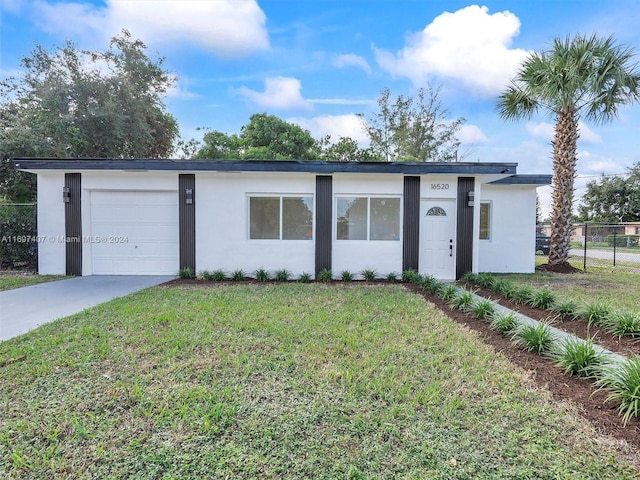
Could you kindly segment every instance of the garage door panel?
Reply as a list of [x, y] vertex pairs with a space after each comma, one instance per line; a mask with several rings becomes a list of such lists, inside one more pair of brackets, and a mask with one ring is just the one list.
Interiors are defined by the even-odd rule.
[[135, 192], [101, 191], [91, 193], [92, 268], [94, 274], [176, 274], [179, 265], [177, 192], [159, 192], [141, 191]]

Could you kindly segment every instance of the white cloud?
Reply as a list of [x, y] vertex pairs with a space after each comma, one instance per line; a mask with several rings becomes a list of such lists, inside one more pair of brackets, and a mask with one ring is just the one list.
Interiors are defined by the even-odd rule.
[[479, 127], [472, 125], [462, 125], [458, 132], [457, 137], [460, 142], [464, 144], [470, 144], [487, 143], [489, 140]]
[[[555, 132], [555, 126], [546, 122], [537, 123], [529, 122], [526, 125], [526, 129], [535, 137], [551, 141], [553, 139]], [[602, 142], [601, 137], [590, 129], [587, 125], [579, 121], [578, 126], [580, 135], [579, 140], [580, 143], [597, 144]]]
[[370, 66], [366, 60], [362, 57], [354, 54], [343, 54], [338, 56], [334, 60], [333, 65], [339, 68], [352, 67], [360, 68], [368, 74], [371, 74], [372, 70]]
[[423, 85], [433, 76], [453, 78], [483, 95], [494, 95], [505, 87], [514, 75], [522, 61], [528, 54], [526, 50], [509, 48], [512, 40], [519, 33], [520, 19], [508, 10], [490, 15], [486, 6], [471, 5], [453, 13], [445, 12], [434, 19], [423, 31], [410, 35], [407, 39], [407, 46], [395, 54], [374, 47], [377, 61], [381, 68], [398, 77], [406, 77], [412, 80], [415, 85]]
[[41, 28], [50, 33], [66, 35], [79, 35], [89, 39], [98, 36], [109, 38], [126, 28], [132, 35], [152, 44], [167, 44], [186, 43], [202, 47], [222, 56], [238, 56], [270, 48], [266, 26], [266, 16], [255, 0], [222, 0], [210, 1], [188, 0], [106, 0], [106, 4], [101, 6], [83, 3], [63, 2], [50, 3], [44, 0], [35, 0], [32, 10]]
[[371, 105], [376, 103], [376, 100], [347, 99], [341, 98], [328, 98], [324, 99], [307, 99], [311, 103], [317, 104], [340, 105]]
[[625, 172], [625, 167], [626, 165], [619, 161], [610, 157], [591, 152], [587, 150], [581, 150], [578, 154], [580, 173], [587, 173], [590, 175], [597, 174], [616, 174]]
[[266, 108], [285, 109], [300, 109], [309, 110], [313, 108], [311, 104], [301, 96], [301, 84], [298, 79], [289, 77], [270, 77], [265, 79], [265, 88], [264, 92], [255, 91], [243, 86], [234, 91], [246, 99], [260, 107]]
[[363, 129], [362, 121], [359, 116], [352, 114], [346, 114], [342, 115], [325, 115], [309, 118], [295, 117], [287, 119], [288, 122], [296, 124], [310, 131], [315, 138], [321, 138], [327, 135], [331, 136], [332, 142], [337, 142], [340, 137], [349, 137], [357, 141], [360, 146], [368, 146], [370, 140]]

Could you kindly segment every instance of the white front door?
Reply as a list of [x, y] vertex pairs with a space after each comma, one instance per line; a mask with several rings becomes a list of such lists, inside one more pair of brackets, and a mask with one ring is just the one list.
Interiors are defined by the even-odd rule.
[[456, 241], [455, 234], [455, 211], [456, 199], [443, 199], [441, 200], [421, 200], [421, 208], [419, 266], [420, 273], [427, 274], [441, 280], [455, 280]]

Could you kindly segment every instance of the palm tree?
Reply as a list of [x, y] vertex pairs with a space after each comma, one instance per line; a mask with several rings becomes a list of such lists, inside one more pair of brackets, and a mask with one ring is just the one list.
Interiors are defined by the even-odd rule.
[[617, 117], [619, 106], [640, 100], [640, 72], [634, 60], [635, 52], [630, 48], [616, 44], [612, 36], [604, 39], [595, 36], [588, 37], [579, 35], [574, 38], [554, 39], [551, 50], [540, 53], [533, 53], [524, 61], [508, 89], [499, 96], [498, 108], [501, 118], [509, 120], [528, 119], [541, 110], [551, 114], [555, 120], [555, 132], [552, 144], [553, 152], [552, 206], [551, 219], [551, 244], [548, 261], [550, 266], [557, 268], [568, 264], [571, 229], [571, 221], [577, 158], [578, 122], [582, 117], [597, 124], [606, 123]]

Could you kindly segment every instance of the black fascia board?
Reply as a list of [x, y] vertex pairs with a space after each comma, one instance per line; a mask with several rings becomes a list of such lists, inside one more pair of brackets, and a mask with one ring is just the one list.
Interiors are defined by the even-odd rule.
[[552, 175], [532, 174], [517, 174], [519, 175], [514, 175], [490, 182], [487, 184], [494, 185], [547, 185], [551, 184], [552, 179]]
[[397, 173], [410, 175], [429, 174], [461, 174], [465, 175], [484, 174], [516, 174], [517, 163], [443, 162], [335, 162], [296, 160], [199, 160], [147, 159], [93, 159], [89, 158], [73, 159], [33, 158], [15, 158], [14, 163], [16, 168], [22, 170], [114, 170], [137, 171], [222, 171], [231, 172], [296, 172], [325, 174], [340, 173]]

